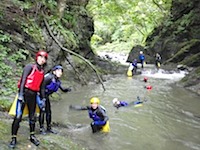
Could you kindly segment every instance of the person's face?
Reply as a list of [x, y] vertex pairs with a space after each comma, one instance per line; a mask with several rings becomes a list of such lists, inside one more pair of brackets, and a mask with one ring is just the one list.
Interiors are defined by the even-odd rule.
[[45, 56], [41, 56], [41, 55], [37, 57], [37, 63], [42, 66], [43, 65], [46, 63], [47, 59]]
[[98, 106], [98, 104], [96, 103], [91, 103], [91, 105], [92, 109], [96, 109]]
[[54, 73], [59, 79], [61, 77], [63, 72], [62, 69], [56, 69], [54, 72]]

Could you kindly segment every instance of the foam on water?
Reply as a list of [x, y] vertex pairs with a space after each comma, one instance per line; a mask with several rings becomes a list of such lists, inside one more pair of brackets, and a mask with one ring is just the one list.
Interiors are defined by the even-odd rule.
[[177, 71], [179, 72], [175, 71], [169, 71], [171, 72], [167, 71], [166, 71], [162, 69], [157, 70], [159, 71], [155, 70], [148, 70], [142, 71], [142, 76], [145, 76], [155, 78], [164, 79], [175, 80], [179, 80], [183, 78], [188, 73], [184, 71]]
[[98, 55], [102, 58], [107, 59], [111, 61], [120, 63], [125, 65], [129, 65], [130, 64], [126, 62], [127, 58], [128, 58], [128, 54], [122, 53], [113, 52], [109, 52], [103, 51], [105, 52], [97, 52]]

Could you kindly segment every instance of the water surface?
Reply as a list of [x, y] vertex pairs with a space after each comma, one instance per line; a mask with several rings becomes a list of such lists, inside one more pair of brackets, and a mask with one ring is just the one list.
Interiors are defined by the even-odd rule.
[[[75, 127], [70, 132], [70, 133], [76, 142], [81, 144], [89, 149], [102, 150], [134, 150], [132, 149], [141, 150], [200, 150], [200, 101], [198, 96], [182, 88], [176, 86], [173, 84], [183, 77], [182, 73], [167, 74], [162, 72], [154, 73], [148, 70], [141, 75], [140, 75], [129, 78], [124, 75], [112, 76], [104, 83], [107, 91], [103, 92], [102, 85], [92, 84], [62, 95], [62, 100], [53, 104], [52, 108], [53, 116], [53, 121], [60, 122], [64, 124], [69, 124]], [[110, 121], [111, 132], [108, 134], [92, 134], [89, 125], [91, 121], [88, 116], [87, 111], [77, 111], [69, 110], [69, 105], [80, 105], [85, 106], [89, 104], [89, 99], [93, 96], [97, 96], [101, 99], [101, 104], [106, 108]], [[117, 109], [112, 106], [112, 99], [116, 97], [121, 100], [124, 100], [128, 102], [135, 101], [138, 95], [142, 100], [146, 99], [148, 101], [141, 107], [133, 107], [133, 106]], [[153, 86], [152, 90], [148, 90], [144, 88], [145, 85], [149, 85]], [[142, 82], [145, 75], [149, 79], [147, 83]]]

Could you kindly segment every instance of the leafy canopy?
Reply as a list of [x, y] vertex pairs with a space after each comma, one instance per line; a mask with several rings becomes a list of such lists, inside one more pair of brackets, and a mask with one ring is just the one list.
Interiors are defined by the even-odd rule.
[[94, 21], [95, 31], [94, 35], [93, 35], [91, 43], [94, 49], [101, 49], [101, 47], [107, 43], [110, 47], [113, 43], [115, 45], [119, 45], [119, 48], [115, 47], [115, 50], [130, 50], [132, 46], [138, 44], [145, 45], [145, 40], [150, 32], [157, 26], [158, 26], [165, 17], [169, 16], [169, 12], [171, 5], [171, 0], [114, 0], [90, 0], [89, 4], [88, 4], [87, 8], [93, 17]]

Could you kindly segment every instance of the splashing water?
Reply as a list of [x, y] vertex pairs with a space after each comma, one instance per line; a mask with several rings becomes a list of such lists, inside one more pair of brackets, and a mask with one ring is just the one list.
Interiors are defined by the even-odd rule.
[[177, 81], [183, 78], [188, 73], [184, 71], [166, 71], [162, 69], [157, 70], [159, 71], [155, 70], [149, 69], [151, 70], [146, 70], [141, 72], [143, 73], [140, 75], [154, 78], [163, 79], [168, 79], [172, 80]]

